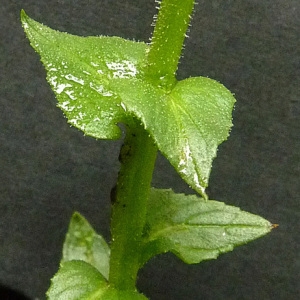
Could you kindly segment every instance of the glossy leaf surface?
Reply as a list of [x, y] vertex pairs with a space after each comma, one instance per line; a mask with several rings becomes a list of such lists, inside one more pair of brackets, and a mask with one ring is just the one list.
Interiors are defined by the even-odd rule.
[[109, 268], [109, 263], [110, 251], [109, 247], [103, 237], [97, 234], [91, 226], [86, 219], [77, 212], [75, 212], [72, 217], [63, 247], [63, 252], [62, 263], [73, 260], [82, 260], [88, 263], [97, 268], [100, 273], [108, 280]]
[[152, 189], [149, 204], [147, 220], [145, 228], [144, 237], [145, 244], [141, 264], [145, 262], [154, 255], [170, 251], [174, 253], [185, 262], [190, 264], [217, 258], [219, 254], [232, 251], [234, 247], [241, 245], [258, 238], [266, 234], [271, 231], [272, 225], [266, 220], [261, 217], [242, 211], [239, 208], [223, 204], [225, 203], [210, 200], [206, 201], [194, 195], [175, 194], [172, 190], [164, 190]]
[[89, 264], [83, 261], [69, 261], [62, 264], [59, 270], [52, 280], [51, 285], [47, 293], [48, 299], [51, 300], [93, 300], [143, 300], [148, 299], [142, 295], [136, 292], [118, 291], [109, 286], [109, 285], [105, 279], [98, 271], [98, 270]]
[[22, 11], [22, 21], [24, 29], [33, 47], [40, 55], [47, 72], [47, 79], [58, 100], [58, 106], [64, 111], [69, 123], [81, 130], [86, 134], [96, 138], [115, 139], [120, 137], [120, 131], [116, 123], [124, 121], [124, 111], [121, 105], [121, 101], [117, 94], [110, 87], [110, 82], [118, 78], [128, 79], [137, 75], [139, 65], [144, 57], [145, 50], [147, 46], [143, 43], [132, 42], [118, 37], [81, 37], [53, 30], [33, 20]]
[[188, 184], [204, 196], [207, 185], [213, 159], [216, 155], [217, 146], [227, 138], [231, 125], [231, 114], [235, 100], [230, 92], [222, 85], [213, 80], [201, 77], [191, 78], [175, 83], [172, 90], [166, 90], [144, 75], [146, 55], [148, 45], [115, 37], [81, 37], [55, 31], [31, 19], [23, 11], [22, 16], [23, 26], [33, 48], [41, 55], [41, 59], [47, 71], [47, 78], [59, 102], [58, 106], [63, 110], [71, 124], [80, 129], [86, 134], [98, 138], [116, 139], [120, 137], [120, 130], [117, 124], [121, 122], [126, 123], [133, 117], [138, 118], [149, 133], [161, 151]]

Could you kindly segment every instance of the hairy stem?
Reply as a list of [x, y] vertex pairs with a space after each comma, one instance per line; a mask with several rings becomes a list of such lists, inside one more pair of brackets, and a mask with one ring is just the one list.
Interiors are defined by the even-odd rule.
[[[124, 143], [122, 147], [120, 155], [121, 167], [115, 193], [113, 196], [112, 217], [111, 224], [112, 238], [109, 281], [111, 285], [120, 290], [135, 290], [137, 274], [140, 267], [140, 260], [142, 236], [145, 223], [147, 202], [149, 195], [152, 177], [157, 151], [156, 147], [146, 131], [139, 123], [134, 121], [128, 127]], [[144, 74], [152, 84], [160, 86], [170, 91], [176, 82], [175, 75], [191, 13], [194, 5], [194, 0], [163, 0], [160, 9], [153, 35], [151, 46], [147, 56]]]
[[163, 0], [160, 5], [159, 12], [152, 38], [150, 50], [147, 56], [147, 64], [145, 72], [147, 76], [151, 78], [150, 80], [163, 87], [170, 90], [176, 81], [175, 76], [177, 69], [179, 60], [187, 30], [190, 22], [191, 15], [194, 5], [194, 0]]
[[122, 290], [131, 290], [135, 289], [137, 273], [140, 267], [140, 249], [142, 233], [146, 217], [146, 210], [154, 166], [157, 150], [152, 140], [144, 129], [140, 124], [134, 123], [128, 128], [125, 140], [120, 153], [121, 168], [119, 174], [118, 182], [116, 188], [112, 210], [112, 221], [111, 226], [112, 234], [112, 238], [109, 282], [116, 288]]

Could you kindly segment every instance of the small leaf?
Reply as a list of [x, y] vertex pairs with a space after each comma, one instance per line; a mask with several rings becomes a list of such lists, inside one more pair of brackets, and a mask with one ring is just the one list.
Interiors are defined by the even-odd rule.
[[109, 286], [109, 285], [103, 276], [91, 265], [83, 261], [77, 261], [69, 261], [61, 264], [60, 268], [56, 275], [52, 278], [50, 287], [47, 293], [47, 298], [50, 300], [113, 300], [144, 300], [148, 298], [135, 291], [119, 291]]
[[160, 253], [171, 251], [188, 264], [198, 263], [204, 260], [217, 258], [219, 254], [230, 251], [236, 246], [247, 243], [264, 235], [271, 231], [272, 225], [266, 220], [261, 217], [240, 210], [239, 208], [227, 205], [221, 202], [210, 200], [207, 201], [194, 195], [189, 196], [181, 194], [176, 194], [170, 190], [164, 190], [152, 189], [148, 205], [148, 214], [145, 228], [144, 237], [145, 244], [141, 262], [142, 265], [153, 256]]
[[72, 217], [63, 247], [63, 252], [62, 263], [73, 260], [82, 260], [88, 263], [97, 268], [100, 273], [108, 280], [109, 269], [110, 249], [103, 237], [97, 234], [85, 218], [77, 212], [75, 212]]
[[98, 271], [98, 270], [89, 264], [83, 261], [70, 261], [62, 264], [57, 274], [52, 278], [50, 287], [47, 294], [49, 300], [73, 300], [77, 299], [84, 300], [94, 300], [101, 299], [101, 295], [104, 293], [107, 288], [107, 283], [105, 279]]

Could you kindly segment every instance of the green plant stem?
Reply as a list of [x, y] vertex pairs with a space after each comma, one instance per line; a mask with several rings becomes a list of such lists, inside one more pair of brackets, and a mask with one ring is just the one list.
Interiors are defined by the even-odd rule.
[[148, 53], [147, 58], [146, 76], [150, 77], [152, 82], [156, 82], [156, 84], [170, 90], [176, 82], [175, 76], [187, 29], [189, 25], [192, 11], [194, 6], [194, 0], [163, 0], [160, 6], [159, 12], [152, 38], [150, 50]]
[[111, 222], [112, 238], [109, 281], [111, 285], [120, 290], [135, 290], [136, 279], [140, 264], [141, 239], [146, 217], [146, 210], [157, 151], [157, 149], [149, 135], [140, 124], [135, 122], [129, 126], [126, 135], [125, 140], [120, 153], [121, 168], [119, 174], [112, 210], [112, 224]]
[[[147, 212], [146, 210], [157, 151], [156, 147], [146, 131], [138, 122], [132, 122], [128, 127], [124, 143], [121, 150], [120, 157], [121, 165], [112, 208], [112, 217], [111, 224], [112, 238], [109, 281], [111, 285], [120, 290], [135, 290], [137, 274], [140, 267], [140, 257], [142, 237]], [[194, 0], [163, 0], [160, 9], [153, 35], [151, 46], [147, 56], [146, 65], [144, 71], [144, 75], [149, 78], [151, 84], [157, 85], [170, 90], [176, 82], [175, 75], [182, 48], [183, 43], [190, 19], [190, 15], [194, 5]]]

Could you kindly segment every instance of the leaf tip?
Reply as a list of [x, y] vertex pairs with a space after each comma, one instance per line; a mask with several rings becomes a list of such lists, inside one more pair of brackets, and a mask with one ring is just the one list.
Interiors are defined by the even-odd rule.
[[275, 228], [279, 227], [279, 224], [271, 224], [271, 229], [275, 229]]
[[24, 24], [25, 22], [28, 18], [28, 17], [24, 9], [21, 9], [20, 15], [22, 23]]
[[20, 15], [22, 26], [24, 29], [26, 33], [28, 28], [29, 28], [29, 24], [28, 24], [30, 20], [29, 16], [26, 13], [24, 9], [21, 9]]
[[78, 211], [74, 211], [72, 217], [73, 218], [78, 218], [76, 219], [82, 218], [82, 216]]

